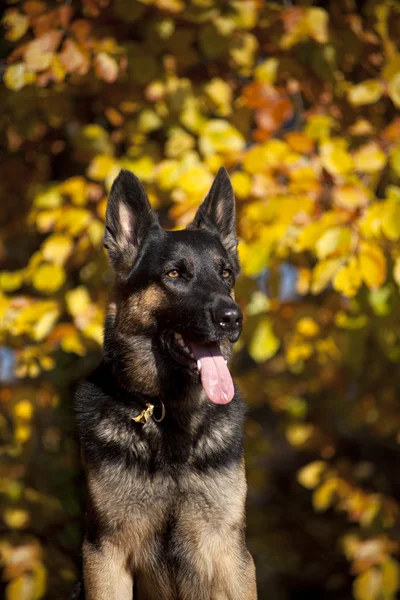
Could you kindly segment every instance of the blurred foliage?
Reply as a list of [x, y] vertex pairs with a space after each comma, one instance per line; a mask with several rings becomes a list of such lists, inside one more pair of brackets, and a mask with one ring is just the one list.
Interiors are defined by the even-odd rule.
[[358, 600], [392, 600], [399, 589], [400, 410], [397, 392], [400, 386], [400, 116], [400, 6], [397, 0], [334, 0], [322, 3], [249, 0], [74, 0], [68, 2], [13, 0], [3, 14], [3, 83], [0, 98], [1, 156], [0, 325], [2, 389], [0, 393], [2, 539], [0, 543], [4, 597], [8, 600], [67, 598], [80, 566], [82, 484], [71, 407], [72, 385], [99, 360], [105, 303], [112, 278], [102, 244], [107, 193], [120, 167], [130, 168], [142, 179], [165, 227], [181, 227], [189, 222], [221, 164], [229, 168], [237, 198], [242, 274], [236, 293], [248, 319], [235, 356], [235, 373], [251, 408], [246, 426], [249, 491], [249, 542], [257, 563], [260, 598], [354, 598]]

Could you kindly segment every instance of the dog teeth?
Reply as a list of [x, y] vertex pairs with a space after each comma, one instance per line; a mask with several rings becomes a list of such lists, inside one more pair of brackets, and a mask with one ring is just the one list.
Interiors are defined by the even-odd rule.
[[225, 364], [228, 364], [228, 362], [226, 358], [225, 360]]
[[200, 374], [201, 368], [201, 362], [199, 359], [197, 362], [197, 368]]

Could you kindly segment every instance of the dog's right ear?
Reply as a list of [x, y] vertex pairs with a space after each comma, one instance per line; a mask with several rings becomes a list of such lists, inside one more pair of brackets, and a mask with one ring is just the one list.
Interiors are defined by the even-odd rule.
[[104, 245], [108, 250], [110, 261], [116, 272], [122, 278], [127, 277], [134, 264], [140, 246], [149, 227], [153, 224], [158, 224], [157, 216], [152, 209], [146, 193], [138, 178], [131, 172], [127, 170], [121, 170], [114, 182], [111, 189], [108, 201], [106, 215], [106, 225], [104, 239]]

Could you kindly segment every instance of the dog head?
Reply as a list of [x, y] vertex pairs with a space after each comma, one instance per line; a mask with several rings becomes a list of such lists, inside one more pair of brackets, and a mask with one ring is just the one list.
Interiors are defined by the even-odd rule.
[[114, 364], [117, 373], [133, 391], [153, 396], [167, 394], [173, 389], [176, 396], [189, 386], [202, 386], [210, 401], [222, 404], [230, 401], [234, 395], [233, 383], [225, 362], [230, 358], [231, 346], [240, 336], [242, 324], [242, 313], [233, 296], [233, 288], [239, 269], [235, 228], [235, 208], [233, 191], [227, 171], [221, 167], [206, 198], [198, 210], [192, 223], [185, 230], [169, 231], [162, 229], [139, 180], [130, 171], [122, 170], [112, 186], [107, 208], [105, 242], [116, 277], [114, 293], [107, 317], [105, 336], [105, 358]]

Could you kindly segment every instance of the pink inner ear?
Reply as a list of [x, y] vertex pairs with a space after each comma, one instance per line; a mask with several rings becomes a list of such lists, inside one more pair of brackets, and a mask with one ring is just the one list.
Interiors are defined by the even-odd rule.
[[122, 201], [119, 205], [119, 220], [122, 232], [124, 237], [130, 242], [134, 244], [136, 243], [135, 228], [135, 216]]
[[217, 203], [215, 214], [216, 221], [217, 223], [221, 223], [223, 222], [224, 210], [224, 206], [222, 201]]

